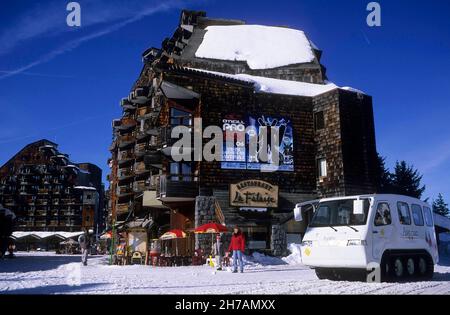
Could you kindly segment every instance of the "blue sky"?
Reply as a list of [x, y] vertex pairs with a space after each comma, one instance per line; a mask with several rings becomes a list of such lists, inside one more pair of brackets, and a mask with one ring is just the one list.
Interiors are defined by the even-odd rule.
[[66, 4], [70, 1], [56, 0], [51, 1], [1, 0], [0, 5], [0, 165], [27, 144], [43, 137], [58, 143], [62, 152], [70, 154], [72, 160], [79, 162], [89, 161], [103, 168], [105, 177], [109, 170], [106, 163], [109, 156], [108, 147], [112, 141], [111, 120], [121, 115], [119, 100], [126, 95], [141, 70], [141, 53], [150, 46], [159, 47], [162, 40], [171, 35], [177, 24], [181, 8], [199, 9], [207, 11], [208, 16], [243, 19], [251, 24], [284, 25], [303, 30], [324, 52], [322, 62], [327, 67], [329, 79], [339, 85], [358, 88], [373, 96], [378, 151], [387, 158], [389, 167], [402, 158], [417, 167], [423, 175], [427, 189], [424, 197], [434, 197], [441, 191], [450, 202], [450, 103], [450, 2], [446, 0], [417, 1], [399, 0], [379, 1], [382, 9], [382, 27], [370, 28], [366, 23], [368, 0], [238, 1], [203, 0], [199, 1], [149, 1], [87, 0], [81, 1], [81, 28], [69, 28], [66, 24]]

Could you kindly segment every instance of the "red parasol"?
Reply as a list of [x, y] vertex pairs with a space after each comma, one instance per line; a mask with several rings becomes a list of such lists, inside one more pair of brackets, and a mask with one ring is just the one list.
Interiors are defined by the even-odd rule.
[[177, 229], [173, 229], [175, 230], [171, 230], [163, 234], [160, 238], [160, 240], [167, 240], [180, 238], [184, 238], [186, 237], [186, 233], [184, 231]]
[[219, 233], [228, 232], [228, 229], [224, 226], [220, 224], [216, 223], [208, 223], [206, 224], [205, 224], [196, 228], [194, 232], [194, 233], [199, 234], [215, 234]]

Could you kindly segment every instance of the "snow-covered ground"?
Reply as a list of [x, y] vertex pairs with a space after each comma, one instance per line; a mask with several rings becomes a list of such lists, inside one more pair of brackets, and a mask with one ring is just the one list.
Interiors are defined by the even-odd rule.
[[214, 272], [211, 267], [201, 266], [155, 268], [155, 267], [135, 265], [131, 266], [108, 266], [108, 256], [91, 256], [87, 267], [80, 266], [80, 257], [76, 255], [72, 256], [58, 255], [51, 253], [35, 252], [37, 253], [18, 253], [16, 258], [0, 261], [0, 293], [23, 294], [214, 294], [450, 294], [450, 258], [443, 259], [436, 269], [434, 280], [425, 282], [372, 284], [357, 282], [337, 282], [316, 279], [315, 272], [298, 263], [298, 255], [293, 254], [285, 259], [281, 259], [255, 255], [247, 260], [246, 271], [242, 274], [234, 274], [228, 271]]

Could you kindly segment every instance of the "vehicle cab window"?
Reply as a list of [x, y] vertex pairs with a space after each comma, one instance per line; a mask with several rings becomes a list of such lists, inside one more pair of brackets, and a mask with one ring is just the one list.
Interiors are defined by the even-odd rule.
[[402, 225], [411, 225], [411, 215], [410, 213], [408, 204], [403, 202], [398, 202], [397, 205], [399, 220]]
[[420, 205], [413, 204], [411, 207], [413, 219], [416, 226], [424, 226], [424, 220], [422, 212], [422, 209]]
[[375, 223], [374, 221], [375, 226], [382, 226], [389, 225], [392, 223], [391, 216], [390, 208], [388, 203], [383, 202], [378, 204], [377, 209], [375, 216]]
[[429, 207], [424, 207], [424, 212], [425, 222], [428, 227], [432, 227], [433, 226], [433, 222], [431, 210]]

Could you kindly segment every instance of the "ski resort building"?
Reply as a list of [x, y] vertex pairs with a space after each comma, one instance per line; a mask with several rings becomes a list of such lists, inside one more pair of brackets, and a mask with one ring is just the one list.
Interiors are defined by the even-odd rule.
[[[142, 53], [143, 67], [129, 94], [121, 100], [122, 116], [112, 122], [113, 134], [110, 164], [109, 221], [119, 226], [129, 225], [148, 231], [150, 238], [158, 237], [168, 229], [181, 229], [188, 232], [201, 224], [214, 221], [230, 226], [237, 224], [244, 230], [247, 238], [247, 248], [280, 255], [285, 252], [287, 242], [299, 240], [306, 227], [290, 219], [295, 203], [324, 196], [339, 196], [372, 193], [376, 190], [375, 178], [376, 150], [372, 98], [359, 90], [338, 86], [328, 81], [326, 69], [321, 63], [322, 52], [302, 31], [284, 27], [248, 25], [243, 21], [208, 18], [205, 12], [183, 11], [174, 33], [163, 41], [160, 48], [151, 48]], [[251, 126], [257, 129], [263, 126], [277, 126], [282, 134], [280, 145], [280, 166], [274, 171], [268, 164], [248, 155], [246, 139], [224, 154], [221, 161], [176, 162], [171, 154], [172, 148], [177, 139], [171, 137], [172, 128], [179, 126], [189, 126], [194, 131], [194, 118], [202, 118], [202, 128], [212, 125], [221, 127], [225, 141], [230, 130]], [[186, 251], [192, 251], [197, 246], [209, 247], [211, 242], [209, 236], [197, 235], [186, 242]]]
[[104, 194], [102, 186], [101, 169], [93, 164], [89, 163], [76, 164], [70, 161], [69, 156], [60, 152], [57, 144], [47, 140], [40, 140], [26, 146], [0, 168], [0, 204], [14, 212], [16, 216], [15, 231], [80, 231], [85, 228], [102, 230], [103, 224], [103, 202]]

